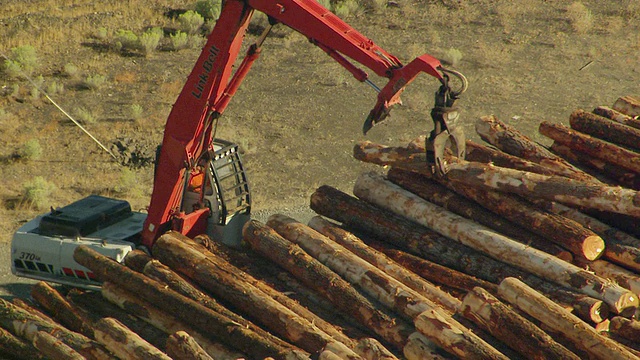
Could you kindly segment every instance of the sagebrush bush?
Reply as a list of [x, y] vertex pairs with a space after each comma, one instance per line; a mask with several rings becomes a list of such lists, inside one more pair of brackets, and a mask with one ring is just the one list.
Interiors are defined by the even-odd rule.
[[138, 48], [138, 37], [135, 33], [130, 30], [118, 29], [114, 36], [114, 46], [118, 51], [123, 50], [132, 50]]
[[588, 32], [593, 26], [593, 16], [591, 12], [583, 3], [579, 2], [574, 2], [566, 8], [568, 18], [572, 28], [576, 33], [583, 34]]
[[79, 70], [77, 66], [71, 63], [68, 63], [64, 65], [63, 71], [64, 75], [65, 75], [70, 78], [74, 78], [78, 77], [79, 73]]
[[54, 80], [48, 84], [46, 88], [46, 92], [50, 95], [55, 95], [64, 92], [64, 84], [60, 82]]
[[201, 15], [194, 11], [190, 10], [182, 14], [178, 17], [178, 21], [180, 25], [180, 30], [189, 34], [196, 34], [200, 29], [204, 23], [204, 19]]
[[93, 123], [97, 122], [98, 118], [97, 114], [93, 111], [87, 108], [83, 107], [79, 107], [75, 109], [75, 113], [76, 117], [79, 122], [87, 124], [88, 123]]
[[463, 56], [462, 52], [458, 49], [454, 48], [448, 48], [444, 53], [441, 60], [447, 64], [454, 66], [458, 65]]
[[139, 42], [141, 50], [147, 55], [151, 53], [157, 49], [164, 35], [164, 31], [160, 28], [156, 27], [148, 30], [143, 33], [139, 38]]
[[338, 17], [345, 18], [350, 16], [357, 15], [362, 11], [360, 4], [355, 0], [345, 0], [338, 3], [333, 4], [333, 11]]
[[43, 151], [41, 145], [37, 139], [30, 139], [21, 146], [17, 153], [20, 159], [29, 160], [37, 160], [41, 158]]
[[95, 75], [88, 75], [83, 82], [83, 85], [88, 89], [92, 90], [96, 90], [102, 87], [106, 82], [106, 77], [102, 75], [97, 74]]
[[32, 100], [36, 100], [40, 97], [40, 93], [42, 88], [44, 84], [44, 79], [42, 75], [40, 75], [33, 79], [34, 84], [31, 84], [30, 95]]
[[25, 205], [39, 209], [44, 208], [50, 202], [49, 198], [56, 188], [54, 184], [49, 182], [41, 176], [36, 176], [30, 181], [24, 184], [22, 199]]
[[169, 36], [172, 49], [177, 51], [178, 50], [187, 48], [189, 45], [189, 37], [187, 33], [181, 31], [177, 31], [176, 33]]
[[220, 14], [221, 8], [221, 0], [200, 0], [202, 1], [197, 1], [195, 7], [195, 11], [199, 14], [206, 20], [217, 20]]
[[136, 187], [138, 180], [135, 172], [129, 168], [123, 167], [120, 175], [116, 184], [113, 189], [116, 193], [123, 194], [129, 193]]
[[136, 120], [142, 117], [143, 113], [144, 113], [144, 109], [141, 105], [137, 104], [132, 104], [130, 107], [130, 114], [132, 118], [132, 119]]
[[3, 69], [9, 78], [21, 78], [25, 74], [30, 77], [37, 69], [39, 65], [39, 61], [36, 50], [33, 46], [27, 45], [12, 48], [9, 56], [9, 60], [5, 59]]

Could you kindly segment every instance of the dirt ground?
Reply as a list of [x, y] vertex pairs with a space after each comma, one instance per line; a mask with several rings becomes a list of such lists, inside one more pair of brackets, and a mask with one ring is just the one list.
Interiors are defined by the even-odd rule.
[[[572, 2], [568, 1], [429, 1], [395, 0], [376, 12], [363, 7], [344, 20], [405, 63], [425, 52], [447, 61], [467, 76], [471, 87], [460, 101], [467, 136], [475, 139], [474, 123], [480, 116], [493, 114], [544, 144], [548, 143], [536, 130], [541, 120], [567, 124], [572, 110], [612, 104], [619, 96], [640, 94], [640, 3], [634, 0]], [[262, 54], [221, 119], [217, 135], [241, 145], [253, 192], [254, 210], [264, 213], [293, 212], [306, 208], [310, 194], [320, 185], [327, 184], [348, 192], [359, 173], [374, 168], [351, 158], [354, 143], [363, 139], [394, 145], [404, 144], [432, 129], [429, 113], [438, 82], [424, 74], [406, 89], [403, 106], [393, 109], [391, 117], [363, 137], [361, 130], [365, 118], [375, 102], [376, 92], [358, 81], [302, 36], [280, 25], [265, 42]], [[170, 52], [166, 43], [148, 56], [117, 51], [110, 45], [114, 34], [119, 28], [141, 33], [147, 27], [160, 26], [170, 30], [178, 25], [164, 14], [169, 10], [192, 8], [193, 2], [179, 1], [0, 0], [0, 51], [8, 55], [15, 46], [32, 45], [36, 49], [40, 65], [32, 76], [43, 75], [44, 84], [63, 83], [66, 90], [51, 96], [70, 114], [91, 113], [93, 120], [84, 122], [88, 131], [108, 146], [120, 139], [128, 141], [129, 149], [153, 150], [161, 141], [165, 119], [199, 53], [198, 47]], [[41, 95], [33, 96], [29, 82], [0, 73], [0, 241], [9, 243], [12, 233], [24, 222], [51, 207], [61, 206], [93, 193], [130, 200], [135, 209], [145, 209], [151, 196], [153, 166], [123, 168]], [[55, 186], [39, 210], [22, 200], [26, 183], [39, 176]], [[16, 157], [26, 143], [35, 139], [42, 146], [42, 156], [30, 159]], [[94, 90], [82, 87], [83, 79], [96, 75], [105, 76], [106, 82]], [[372, 76], [373, 81], [382, 88], [386, 80]], [[76, 75], [67, 71], [70, 63], [78, 69]], [[257, 36], [249, 33], [245, 43], [251, 43]]]

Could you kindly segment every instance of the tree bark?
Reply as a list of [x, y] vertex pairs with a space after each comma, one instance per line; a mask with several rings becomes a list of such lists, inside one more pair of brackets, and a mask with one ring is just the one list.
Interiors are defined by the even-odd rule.
[[596, 260], [596, 261], [581, 263], [576, 263], [579, 265], [587, 268], [592, 271], [597, 275], [603, 278], [609, 279], [615, 282], [636, 294], [640, 294], [640, 277], [634, 273], [610, 262], [605, 260]]
[[387, 349], [377, 340], [373, 338], [361, 338], [358, 342], [354, 349], [354, 351], [360, 355], [363, 359], [368, 360], [398, 360], [396, 356]]
[[624, 96], [617, 99], [613, 106], [613, 109], [629, 116], [635, 117], [640, 116], [640, 99], [630, 96]]
[[640, 130], [640, 119], [636, 118], [637, 117], [627, 115], [615, 110], [605, 106], [600, 106], [593, 110], [593, 113], [610, 119], [617, 122]]
[[137, 272], [142, 273], [144, 267], [148, 262], [152, 260], [152, 257], [144, 251], [136, 249], [130, 252], [125, 256], [124, 260], [124, 264], [128, 267]]
[[[207, 308], [202, 305], [167, 288], [162, 284], [138, 273], [108, 258], [85, 246], [79, 246], [74, 253], [74, 259], [80, 264], [92, 270], [101, 281], [109, 281], [133, 293], [137, 294], [151, 303], [176, 316], [190, 319], [191, 325], [196, 329], [204, 334], [216, 334], [217, 338], [237, 349], [246, 349], [249, 355], [258, 357], [279, 356], [283, 350], [274, 344], [266, 343], [252, 331], [232, 321], [228, 318]], [[158, 247], [157, 241], [154, 249]]]
[[244, 238], [255, 251], [265, 256], [288, 271], [307, 286], [317, 291], [331, 301], [338, 310], [351, 317], [367, 328], [398, 348], [402, 348], [408, 336], [413, 330], [411, 326], [400, 319], [391, 318], [383, 312], [377, 309], [375, 305], [361, 295], [348, 283], [297, 246], [284, 239], [269, 227], [256, 221], [251, 221], [245, 225], [243, 232]]
[[631, 151], [619, 146], [575, 131], [565, 126], [546, 122], [541, 122], [539, 128], [540, 133], [550, 138], [556, 142], [587, 154], [635, 172], [640, 172], [640, 157], [637, 152]]
[[102, 360], [115, 358], [101, 345], [83, 335], [70, 331], [58, 324], [48, 322], [39, 317], [28, 312], [0, 298], [0, 326], [8, 330], [15, 335], [31, 342], [38, 331], [43, 331], [53, 335], [88, 359]]
[[39, 351], [30, 343], [14, 335], [4, 328], [0, 327], [0, 353], [12, 359], [19, 360], [29, 359], [40, 360], [44, 359], [44, 355]]
[[616, 122], [605, 117], [579, 109], [573, 112], [570, 116], [570, 125], [572, 129], [588, 135], [620, 145], [626, 146], [637, 150], [640, 149], [640, 129], [636, 129]]
[[41, 281], [32, 287], [31, 296], [47, 311], [55, 317], [57, 321], [71, 330], [82, 334], [90, 338], [94, 338], [94, 331], [87, 318], [79, 309], [71, 304], [54, 289], [46, 283]]
[[483, 140], [495, 146], [506, 153], [541, 165], [551, 169], [555, 174], [568, 177], [585, 182], [598, 182], [596, 179], [576, 168], [568, 162], [552, 153], [540, 145], [521, 133], [515, 128], [504, 123], [499, 120], [494, 116], [482, 116], [476, 123], [476, 131]]
[[186, 324], [181, 320], [164, 312], [155, 306], [135, 295], [110, 282], [104, 282], [101, 289], [102, 296], [110, 302], [127, 312], [135, 315], [152, 325], [161, 330], [167, 335], [180, 331], [184, 331], [190, 334], [205, 350], [208, 354], [216, 359], [225, 360], [235, 360], [246, 356], [231, 350], [227, 346], [220, 344], [216, 334], [207, 333], [206, 335], [194, 330], [192, 326]]
[[595, 158], [582, 152], [570, 148], [570, 147], [555, 142], [550, 146], [550, 150], [566, 159], [574, 164], [588, 168], [591, 174], [598, 177], [602, 181], [609, 184], [613, 183], [618, 184], [631, 189], [640, 190], [640, 174], [634, 172], [619, 166], [610, 163], [601, 159]]
[[38, 331], [35, 335], [32, 342], [35, 348], [39, 350], [43, 354], [51, 359], [60, 360], [85, 360], [86, 358], [74, 350], [63, 342], [52, 335], [44, 331]]
[[[308, 321], [263, 292], [257, 287], [242, 279], [241, 271], [222, 259], [213, 257], [195, 249], [183, 240], [184, 236], [176, 232], [171, 232], [163, 235], [156, 242], [153, 249], [153, 253], [156, 258], [176, 271], [191, 279], [201, 287], [212, 294], [232, 304], [244, 314], [254, 319], [276, 334], [305, 350], [311, 353], [316, 352], [333, 339], [327, 334], [314, 326]], [[277, 354], [291, 349], [282, 349], [279, 345]], [[260, 346], [265, 347], [266, 342]], [[276, 346], [272, 343], [270, 347]]]
[[426, 338], [420, 332], [415, 332], [409, 336], [407, 343], [403, 349], [403, 354], [407, 360], [441, 360], [458, 358], [450, 354], [445, 353], [440, 349], [436, 347]]
[[351, 233], [332, 224], [317, 215], [309, 221], [309, 227], [315, 230], [340, 245], [346, 248], [351, 252], [415, 291], [447, 310], [451, 314], [455, 313], [460, 305], [460, 301], [431, 283], [426, 281], [395, 262], [384, 254], [370, 247], [361, 240]]
[[[558, 176], [549, 176], [477, 163], [462, 161], [455, 163], [450, 163], [447, 178], [469, 186], [486, 188], [513, 193], [529, 198], [551, 200], [582, 207], [631, 215], [640, 216], [640, 196], [637, 191], [591, 183], [587, 183]], [[426, 158], [424, 154], [413, 152], [404, 148], [387, 147], [367, 142], [361, 142], [354, 147], [354, 155], [356, 159], [381, 165], [388, 165], [428, 175], [428, 171], [425, 166]]]
[[[465, 197], [456, 203], [458, 207], [471, 201], [469, 208], [474, 206], [489, 210], [498, 218], [506, 219], [544, 238], [545, 239], [534, 238], [527, 244], [560, 258], [565, 259], [564, 251], [548, 245], [550, 241], [571, 251], [576, 257], [588, 260], [594, 260], [600, 257], [605, 247], [604, 241], [599, 236], [575, 222], [558, 215], [543, 211], [516, 196], [478, 188], [465, 186], [458, 183], [435, 178], [441, 183]], [[428, 187], [431, 181], [415, 173], [392, 169], [388, 175], [390, 180], [400, 186], [427, 200], [431, 200]], [[518, 232], [512, 231], [504, 232], [501, 228], [490, 222], [479, 220], [475, 217], [467, 217], [508, 236]], [[451, 211], [466, 217], [464, 212], [458, 211]], [[525, 239], [518, 238], [520, 243]], [[479, 209], [475, 213], [482, 213]]]
[[353, 284], [359, 286], [368, 294], [387, 306], [402, 314], [408, 319], [412, 319], [417, 329], [440, 347], [454, 355], [470, 359], [502, 359], [507, 358], [455, 320], [440, 307], [430, 300], [422, 296], [354, 254], [303, 224], [283, 215], [272, 215], [267, 224], [287, 239], [301, 247], [311, 255]]
[[640, 321], [626, 318], [620, 316], [616, 316], [611, 318], [610, 326], [609, 327], [609, 331], [614, 334], [637, 343], [640, 338]]
[[526, 270], [560, 285], [568, 287], [585, 294], [603, 300], [618, 314], [628, 308], [638, 307], [638, 297], [630, 291], [568, 263], [536, 249], [530, 248], [494, 232], [478, 224], [469, 221], [423, 200], [414, 194], [410, 193], [387, 181], [380, 176], [373, 174], [363, 174], [358, 179], [354, 188], [354, 194], [361, 198], [392, 210], [423, 225], [431, 228], [449, 237], [510, 264]]
[[214, 360], [197, 342], [194, 338], [184, 331], [179, 331], [168, 337], [166, 352], [171, 358], [185, 360]]
[[576, 346], [598, 359], [606, 360], [621, 359], [639, 359], [619, 344], [598, 334], [593, 328], [575, 316], [567, 312], [552, 301], [537, 292], [515, 278], [507, 278], [499, 286], [500, 296], [529, 315], [535, 318], [554, 330], [560, 332], [573, 342]]
[[529, 359], [538, 359], [542, 360], [551, 359], [578, 359], [580, 358], [558, 343], [554, 339], [528, 320], [523, 317], [482, 288], [475, 288], [464, 297], [460, 311], [463, 316], [488, 331], [499, 340]]
[[137, 360], [171, 360], [171, 358], [147, 342], [138, 335], [116, 320], [112, 318], [104, 318], [95, 323], [95, 328], [96, 340], [103, 344], [104, 346], [117, 356], [124, 359]]

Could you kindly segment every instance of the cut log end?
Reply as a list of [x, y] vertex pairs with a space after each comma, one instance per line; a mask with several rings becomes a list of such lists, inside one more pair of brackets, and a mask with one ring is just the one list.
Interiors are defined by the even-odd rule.
[[597, 259], [602, 256], [605, 248], [605, 243], [601, 236], [593, 235], [586, 238], [585, 239], [582, 245], [582, 255], [588, 260], [592, 261]]

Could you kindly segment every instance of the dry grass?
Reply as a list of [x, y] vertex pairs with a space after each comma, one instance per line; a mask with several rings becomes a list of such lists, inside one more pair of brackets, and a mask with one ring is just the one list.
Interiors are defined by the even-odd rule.
[[580, 34], [584, 34], [588, 32], [592, 29], [594, 21], [593, 15], [591, 11], [584, 4], [580, 2], [574, 2], [566, 8], [568, 20], [571, 26], [574, 31]]

